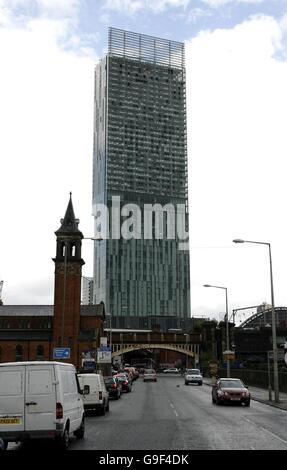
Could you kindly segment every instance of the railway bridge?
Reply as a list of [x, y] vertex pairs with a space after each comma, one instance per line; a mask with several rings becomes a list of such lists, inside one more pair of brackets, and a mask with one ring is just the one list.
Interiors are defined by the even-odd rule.
[[144, 350], [153, 354], [156, 351], [159, 355], [161, 351], [172, 351], [172, 357], [187, 361], [187, 358], [192, 358], [195, 364], [199, 362], [199, 356], [201, 341], [201, 335], [196, 333], [185, 333], [181, 331], [173, 331], [163, 332], [150, 330], [112, 329], [106, 328], [109, 344], [111, 347], [113, 357], [119, 356], [136, 351]]

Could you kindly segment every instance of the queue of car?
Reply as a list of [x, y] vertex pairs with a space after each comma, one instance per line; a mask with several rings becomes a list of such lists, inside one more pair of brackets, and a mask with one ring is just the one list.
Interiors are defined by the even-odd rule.
[[[127, 367], [117, 370], [113, 370], [111, 376], [105, 377], [97, 373], [77, 373], [74, 365], [55, 361], [28, 361], [22, 362], [0, 363], [0, 450], [6, 449], [8, 442], [21, 442], [32, 438], [53, 439], [61, 449], [67, 449], [71, 433], [78, 439], [83, 439], [85, 432], [85, 421], [88, 411], [99, 413], [103, 415], [110, 410], [110, 399], [120, 399], [123, 392], [131, 393], [133, 381], [139, 377], [138, 371], [132, 367]], [[251, 398], [249, 390], [239, 378], [220, 378], [212, 387], [212, 402], [217, 404], [232, 403], [239, 403], [249, 407]], [[186, 369], [184, 376], [185, 385], [193, 384], [202, 385], [203, 379], [200, 369]], [[153, 368], [144, 369], [143, 382], [153, 381], [157, 383], [157, 373]], [[179, 368], [164, 369], [164, 373], [179, 374]]]
[[68, 449], [71, 434], [78, 439], [83, 439], [85, 432], [85, 421], [89, 411], [103, 415], [110, 410], [110, 398], [120, 398], [122, 392], [130, 392], [132, 388], [132, 383], [139, 375], [134, 368], [126, 368], [120, 371], [116, 371], [111, 377], [104, 377], [100, 374], [92, 372], [78, 374], [73, 364], [53, 361], [28, 361], [22, 362], [0, 363], [0, 450], [5, 450], [10, 442], [22, 442], [32, 439], [49, 439], [55, 441], [60, 449]]

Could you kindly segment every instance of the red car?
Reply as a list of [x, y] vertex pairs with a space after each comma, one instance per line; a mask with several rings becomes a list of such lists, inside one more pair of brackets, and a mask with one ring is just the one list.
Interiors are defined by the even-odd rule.
[[250, 406], [250, 401], [251, 397], [247, 387], [243, 383], [240, 379], [236, 378], [220, 378], [216, 384], [212, 386], [212, 402], [217, 404], [217, 405], [225, 403], [243, 403], [247, 406]]

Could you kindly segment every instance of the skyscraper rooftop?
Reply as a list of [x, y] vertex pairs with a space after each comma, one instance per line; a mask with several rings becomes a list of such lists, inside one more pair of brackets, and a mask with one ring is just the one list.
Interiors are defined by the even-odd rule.
[[169, 40], [114, 28], [109, 28], [108, 48], [108, 52], [113, 55], [133, 59], [144, 62], [150, 62], [159, 65], [163, 65], [172, 67], [181, 68], [185, 66], [185, 53], [184, 44], [179, 42]]

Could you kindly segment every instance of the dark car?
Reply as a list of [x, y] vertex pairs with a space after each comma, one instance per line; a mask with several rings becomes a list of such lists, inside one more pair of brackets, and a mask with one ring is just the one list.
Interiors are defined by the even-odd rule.
[[3, 440], [4, 439], [0, 438], [0, 451], [2, 450], [6, 450], [8, 446], [8, 442]]
[[247, 406], [250, 406], [250, 401], [251, 397], [247, 387], [243, 383], [240, 379], [236, 378], [220, 378], [216, 384], [212, 386], [212, 402], [217, 404], [217, 405], [225, 403], [243, 403]]
[[122, 386], [122, 391], [131, 392], [132, 385], [132, 381], [130, 377], [125, 373], [120, 373], [115, 376], [118, 379]]
[[120, 381], [114, 376], [104, 377], [106, 388], [109, 394], [109, 397], [113, 398], [118, 399], [121, 397], [122, 391], [122, 385]]

